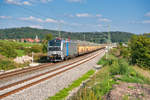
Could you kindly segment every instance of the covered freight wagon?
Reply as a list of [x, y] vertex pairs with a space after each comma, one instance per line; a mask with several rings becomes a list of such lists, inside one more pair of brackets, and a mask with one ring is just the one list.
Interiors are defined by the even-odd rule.
[[90, 52], [91, 52], [100, 48], [100, 45], [94, 44], [89, 43], [81, 41], [72, 41], [74, 40], [67, 41], [69, 40], [53, 39], [55, 40], [50, 40], [48, 43], [48, 59], [51, 61], [61, 61], [69, 58], [76, 57], [76, 56]]

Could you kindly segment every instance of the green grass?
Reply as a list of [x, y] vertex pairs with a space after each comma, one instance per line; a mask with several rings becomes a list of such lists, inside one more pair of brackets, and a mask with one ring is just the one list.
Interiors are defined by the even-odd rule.
[[19, 42], [15, 42], [18, 44], [23, 46], [24, 47], [31, 47], [35, 45], [42, 45], [39, 43], [27, 43]]
[[131, 90], [137, 89], [133, 86], [128, 86], [128, 88], [133, 89]]
[[0, 42], [3, 42], [4, 43], [17, 45], [25, 47], [31, 47], [35, 45], [42, 45], [39, 43], [31, 43], [25, 42], [27, 43], [21, 42], [17, 42], [5, 40], [0, 40]]
[[[5, 40], [0, 40], [0, 45], [8, 45], [12, 46], [12, 50], [13, 49], [17, 52], [17, 56], [21, 56], [25, 55], [26, 48], [27, 49], [30, 47], [36, 46], [35, 47], [42, 45], [39, 43], [26, 43], [20, 42], [16, 42]], [[0, 48], [5, 48], [3, 46]], [[1, 55], [1, 51], [0, 53]], [[40, 49], [40, 48], [39, 47], [39, 49]]]
[[16, 68], [16, 67], [13, 62], [7, 59], [0, 59], [0, 70], [8, 70]]
[[122, 58], [118, 59], [119, 58], [115, 59], [117, 58], [113, 59], [112, 58], [112, 63], [109, 63], [109, 67], [111, 75], [113, 76], [117, 75], [121, 75], [121, 78], [118, 79], [121, 81], [133, 83], [149, 84], [150, 84], [150, 79], [147, 78], [142, 75], [134, 70], [133, 66], [130, 66], [126, 60]]
[[89, 71], [77, 80], [75, 80], [72, 84], [67, 87], [69, 88], [65, 88], [57, 93], [56, 94], [56, 95], [49, 98], [48, 100], [61, 100], [65, 98], [67, 95], [68, 97], [69, 91], [70, 91], [76, 87], [78, 87], [82, 82], [83, 81], [87, 79], [93, 74], [94, 74], [95, 71], [93, 70], [91, 70]]
[[99, 60], [97, 64], [100, 65], [106, 66], [112, 64], [113, 61], [117, 59], [115, 56], [111, 55], [107, 55], [107, 59], [106, 60], [106, 55], [105, 55], [100, 59], [102, 60]]
[[24, 50], [16, 50], [18, 56], [20, 57], [25, 55], [25, 54]]
[[[112, 85], [116, 84], [120, 84], [119, 83], [117, 80], [124, 82], [137, 83], [146, 84], [150, 84], [150, 79], [146, 78], [142, 75], [137, 72], [133, 69], [133, 66], [130, 66], [126, 60], [122, 58], [118, 58], [112, 55], [109, 55], [108, 59], [104, 59], [106, 58], [104, 57], [97, 63], [103, 65], [102, 69], [93, 76], [90, 81], [86, 83], [85, 87], [81, 88], [80, 91], [77, 92], [75, 96], [71, 97], [71, 100], [99, 100], [103, 99], [103, 96], [107, 94], [112, 88]], [[123, 98], [123, 100], [128, 100], [128, 96], [125, 95]], [[117, 75], [121, 76], [120, 77], [116, 79], [115, 76]], [[131, 88], [133, 87], [128, 87]]]
[[128, 75], [124, 75], [118, 80], [131, 83], [137, 83], [146, 84], [150, 84], [150, 79], [146, 78], [140, 74], [138, 73], [137, 72], [135, 76], [134, 76], [127, 74]]
[[124, 95], [123, 98], [123, 100], [129, 100], [129, 96], [128, 95]]
[[109, 72], [109, 68], [108, 66], [106, 67], [102, 67], [101, 70], [100, 70], [90, 79], [91, 80], [87, 82], [84, 87], [80, 89], [81, 90], [77, 92], [75, 96], [74, 94], [73, 98], [72, 96], [70, 100], [100, 100], [102, 99], [102, 95], [103, 96], [107, 93], [112, 89], [112, 85], [115, 84], [117, 84], [117, 82], [115, 82]]

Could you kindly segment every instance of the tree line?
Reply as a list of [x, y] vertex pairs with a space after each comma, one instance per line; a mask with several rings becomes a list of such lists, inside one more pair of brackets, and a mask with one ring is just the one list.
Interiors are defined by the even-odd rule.
[[132, 36], [128, 43], [128, 47], [124, 47], [121, 43], [120, 46], [120, 51], [121, 55], [125, 58], [132, 64], [137, 65], [141, 67], [150, 69], [150, 32], [149, 34], [137, 35]]
[[[45, 29], [39, 29], [27, 27], [24, 27], [20, 28], [16, 28], [4, 29], [0, 29], [0, 39], [15, 39], [28, 38], [32, 38], [34, 39], [37, 34], [40, 39], [44, 39], [45, 36], [50, 33], [52, 34], [54, 38], [57, 37], [59, 37], [58, 31]], [[82, 40], [98, 43], [106, 43], [108, 40], [108, 32], [69, 32], [62, 31], [60, 32], [61, 38], [68, 38], [74, 40]], [[110, 33], [111, 41], [114, 42], [127, 42], [129, 39], [133, 34], [128, 32], [121, 32], [118, 31], [114, 32], [109, 32]]]

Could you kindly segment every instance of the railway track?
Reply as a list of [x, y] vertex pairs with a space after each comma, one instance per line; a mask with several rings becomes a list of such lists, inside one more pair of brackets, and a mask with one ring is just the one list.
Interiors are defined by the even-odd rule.
[[[84, 57], [78, 60], [66, 65], [62, 66], [58, 68], [56, 68], [52, 70], [46, 71], [48, 72], [42, 73], [40, 74], [26, 79], [19, 81], [13, 83], [2, 87], [0, 87], [0, 99], [4, 98], [5, 97], [20, 91], [27, 88], [37, 84], [41, 82], [51, 78], [57, 75], [67, 71], [74, 68], [75, 67], [76, 67], [94, 58], [105, 50], [101, 49], [103, 50], [96, 52], [96, 54]], [[28, 70], [22, 70], [16, 73], [18, 73], [25, 72]], [[43, 66], [48, 66], [47, 64]], [[9, 73], [7, 76], [8, 76], [11, 74]], [[10, 73], [14, 75], [15, 73]]]
[[[0, 74], [0, 79], [2, 79], [14, 76], [20, 74], [33, 71], [34, 70], [36, 70], [48, 67], [54, 64], [54, 63], [47, 63], [49, 64], [45, 64], [32, 67], [24, 68], [17, 70], [9, 72], [5, 72], [7, 73]], [[56, 64], [66, 63], [64, 62], [59, 62], [57, 63]], [[73, 61], [74, 59], [75, 58], [68, 60], [69, 61]], [[85, 54], [85, 56], [86, 56], [86, 55]]]
[[[77, 62], [81, 60], [79, 59], [83, 59], [88, 57], [94, 53], [95, 52], [88, 54], [74, 58], [66, 61], [60, 62], [59, 63], [47, 64], [47, 66], [43, 65], [45, 66], [40, 65], [42, 66], [37, 66], [37, 70], [35, 66], [34, 68], [30, 70], [30, 69], [25, 70], [21, 71], [23, 70], [18, 70], [17, 72], [15, 71], [10, 74], [11, 73], [9, 73], [4, 76], [5, 78], [0, 79], [0, 87], [4, 87], [2, 88], [0, 88], [0, 90], [3, 90], [7, 84], [9, 86], [11, 84], [15, 83], [17, 81], [19, 85], [20, 82], [18, 81], [25, 82], [22, 80], [28, 79], [26, 78], [34, 77], [39, 74], [44, 73], [50, 70], [52, 70], [56, 68], [58, 68], [65, 65], [69, 64], [73, 62]], [[21, 73], [22, 72], [24, 73]]]
[[0, 74], [0, 79], [6, 78], [12, 76], [16, 75], [27, 72], [31, 71], [37, 69], [35, 70], [39, 69], [50, 66], [51, 65], [53, 64], [51, 63], [47, 63], [49, 64], [45, 64], [41, 66], [42, 65], [39, 65], [35, 67], [30, 67], [17, 70], [11, 72], [7, 72], [2, 74]]

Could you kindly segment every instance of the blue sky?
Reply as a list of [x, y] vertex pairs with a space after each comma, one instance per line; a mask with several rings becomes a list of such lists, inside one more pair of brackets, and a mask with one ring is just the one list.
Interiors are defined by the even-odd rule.
[[91, 32], [96, 31], [123, 31], [130, 32], [138, 34], [148, 32], [150, 32], [150, 0], [0, 0], [0, 28], [26, 27], [27, 26], [37, 28], [52, 29], [56, 30], [59, 29], [67, 31], [80, 32], [87, 31]]

